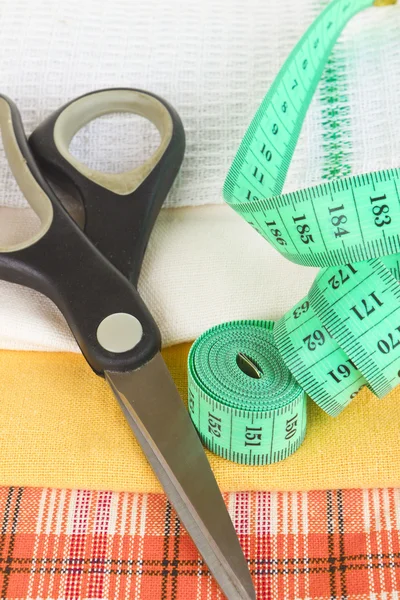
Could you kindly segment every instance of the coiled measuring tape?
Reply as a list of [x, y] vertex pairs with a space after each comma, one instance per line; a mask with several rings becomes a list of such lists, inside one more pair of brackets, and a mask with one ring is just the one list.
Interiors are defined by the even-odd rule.
[[[283, 185], [308, 107], [335, 42], [346, 24], [354, 14], [374, 4], [369, 0], [333, 0], [312, 25], [293, 50], [264, 99], [245, 135], [225, 181], [224, 196], [227, 203], [288, 259], [299, 264], [323, 267], [308, 294], [272, 328], [274, 341], [282, 359], [304, 391], [330, 415], [338, 415], [365, 385], [381, 398], [400, 382], [400, 169], [392, 169], [330, 182], [292, 193], [282, 194]], [[275, 461], [280, 455], [268, 453], [264, 446], [248, 449], [241, 425], [244, 409], [246, 424], [254, 405], [246, 412], [246, 405], [239, 407], [242, 396], [221, 381], [221, 386], [204, 391], [203, 386], [207, 368], [193, 376], [193, 369], [197, 362], [194, 356], [202, 344], [193, 347], [189, 363], [189, 398], [195, 407], [191, 414], [202, 439], [209, 448], [228, 458], [258, 465]], [[212, 398], [214, 412], [222, 406], [224, 430], [216, 434], [206, 420], [196, 420], [195, 414], [206, 415]], [[302, 441], [305, 419], [296, 433], [298, 443], [288, 440], [281, 457], [289, 455]], [[270, 416], [256, 422], [269, 440], [275, 430]], [[224, 364], [211, 359], [208, 364], [209, 371], [224, 368]], [[255, 384], [261, 389], [264, 374], [256, 381], [248, 384], [253, 393]], [[375, 5], [395, 4], [397, 0], [376, 0]], [[228, 345], [230, 326], [226, 324], [223, 330]], [[235, 346], [236, 354], [243, 354], [241, 342]], [[234, 374], [238, 382], [241, 377], [238, 369]], [[250, 351], [245, 360], [254, 361]], [[277, 410], [282, 408], [277, 397]]]
[[306, 395], [287, 368], [274, 342], [273, 329], [274, 323], [270, 321], [237, 321], [212, 328], [197, 339], [189, 353], [189, 412], [204, 444], [215, 453], [239, 463], [259, 465], [272, 463], [285, 458], [297, 449], [304, 439], [306, 428]]

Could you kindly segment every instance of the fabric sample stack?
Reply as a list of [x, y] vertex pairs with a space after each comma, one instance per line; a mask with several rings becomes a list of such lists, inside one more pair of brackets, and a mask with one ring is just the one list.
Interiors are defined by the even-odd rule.
[[[273, 6], [258, 0], [170, 1], [151, 0], [141, 7], [127, 1], [2, 0], [0, 11], [2, 89], [20, 105], [27, 132], [68, 99], [90, 90], [113, 86], [143, 88], [165, 97], [177, 109], [184, 122], [188, 145], [183, 168], [151, 237], [138, 287], [163, 333], [164, 356], [183, 398], [187, 395], [186, 360], [191, 341], [210, 326], [233, 319], [277, 319], [307, 293], [317, 271], [287, 262], [222, 202], [222, 186], [230, 164], [250, 120], [292, 47], [328, 0], [284, 0]], [[5, 599], [38, 598], [58, 599], [129, 598], [152, 600], [222, 599], [222, 594], [170, 506], [109, 389], [89, 369], [56, 306], [36, 292], [0, 281], [0, 544], [0, 596]], [[310, 402], [307, 438], [300, 450], [283, 462], [266, 467], [247, 467], [207, 454], [221, 488], [261, 600], [395, 598], [400, 591], [400, 389], [396, 389], [381, 402], [365, 389], [336, 420]], [[400, 125], [396, 111], [400, 88], [399, 6], [366, 10], [351, 21], [331, 55], [304, 126], [284, 190], [297, 190], [325, 180], [397, 166], [400, 153]], [[78, 132], [70, 147], [77, 159], [101, 171], [118, 172], [142, 162], [157, 145], [157, 135], [143, 120], [116, 115], [101, 118]], [[1, 148], [0, 157], [0, 247], [27, 237], [37, 226], [37, 220], [15, 184]]]

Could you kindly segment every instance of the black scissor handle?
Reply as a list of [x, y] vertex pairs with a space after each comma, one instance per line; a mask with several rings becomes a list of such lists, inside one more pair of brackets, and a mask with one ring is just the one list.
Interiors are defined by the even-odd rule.
[[[13, 174], [22, 192], [42, 221], [40, 231], [30, 240], [11, 247], [0, 247], [0, 278], [15, 283], [33, 288], [52, 299], [64, 315], [86, 359], [96, 372], [134, 370], [149, 361], [160, 350], [161, 342], [158, 328], [135, 288], [119, 270], [109, 262], [81, 230], [63, 207], [52, 189], [42, 175], [26, 139], [18, 109], [12, 101], [0, 94], [0, 127], [4, 148]], [[134, 332], [134, 344], [126, 350], [121, 349], [121, 343], [128, 346], [133, 338], [125, 339], [125, 323], [131, 335], [129, 318], [140, 325], [141, 333]], [[123, 314], [121, 339], [112, 338], [118, 316]], [[112, 321], [111, 336], [106, 322], [110, 316]], [[115, 341], [119, 347], [112, 349]], [[100, 325], [104, 326], [100, 337]]]
[[[106, 258], [136, 286], [148, 240], [157, 215], [174, 181], [183, 160], [185, 145], [185, 134], [179, 115], [166, 101], [155, 95], [141, 90], [121, 88], [96, 91], [77, 98], [62, 107], [40, 124], [30, 137], [29, 142], [35, 157], [43, 171], [60, 180], [61, 185], [73, 184], [82, 200], [85, 211], [85, 233]], [[115, 112], [131, 112], [144, 117], [154, 123], [160, 133], [161, 143], [157, 150], [140, 166], [124, 173], [110, 174], [96, 171], [79, 162], [69, 151], [69, 145], [74, 135], [88, 122], [100, 116]]]

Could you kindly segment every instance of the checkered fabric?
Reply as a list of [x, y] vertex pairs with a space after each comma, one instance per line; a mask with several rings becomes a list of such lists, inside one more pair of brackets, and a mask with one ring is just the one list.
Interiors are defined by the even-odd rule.
[[[5, 599], [63, 599], [222, 600], [223, 597], [164, 495], [26, 488], [0, 488], [1, 533], [0, 552], [0, 598]], [[275, 492], [229, 493], [225, 498], [250, 567], [259, 600], [360, 600], [397, 599], [400, 586], [400, 489], [301, 492]]]

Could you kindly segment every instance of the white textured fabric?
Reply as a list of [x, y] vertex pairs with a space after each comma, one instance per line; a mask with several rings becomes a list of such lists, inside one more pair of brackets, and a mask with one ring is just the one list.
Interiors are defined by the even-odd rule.
[[[157, 221], [146, 253], [138, 288], [160, 327], [164, 345], [193, 339], [209, 327], [229, 319], [260, 318], [278, 318], [307, 292], [317, 270], [294, 265], [281, 256], [227, 206], [211, 206], [207, 207], [163, 210]], [[14, 349], [78, 351], [77, 346], [62, 316], [50, 300], [26, 288], [0, 281], [0, 347]], [[34, 229], [36, 222], [30, 210], [2, 207], [0, 211], [0, 239], [9, 242], [19, 240]]]
[[[288, 54], [308, 26], [328, 0], [145, 0], [0, 0], [0, 38], [2, 42], [0, 57], [1, 91], [17, 101], [29, 132], [48, 114], [70, 99], [89, 90], [113, 86], [127, 86], [148, 89], [165, 97], [175, 106], [183, 119], [187, 136], [187, 151], [180, 177], [169, 198], [170, 205], [210, 204], [222, 201], [221, 190], [225, 176], [243, 134], [261, 100]], [[342, 38], [345, 68], [351, 73], [349, 88], [352, 138], [355, 150], [353, 166], [360, 170], [372, 170], [379, 164], [391, 167], [400, 155], [400, 121], [397, 117], [400, 65], [399, 42], [400, 6], [384, 8], [370, 8], [354, 18]], [[148, 135], [142, 140], [144, 125], [126, 127], [122, 118], [105, 117], [80, 133], [72, 148], [76, 155], [100, 170], [119, 170], [139, 161], [155, 144], [157, 135]], [[288, 176], [287, 189], [296, 189], [321, 180], [327, 153], [324, 147], [324, 115], [319, 93], [311, 110]], [[0, 203], [10, 206], [22, 205], [23, 201], [7, 171], [0, 154]]]
[[[53, 110], [77, 95], [101, 87], [126, 86], [147, 89], [164, 96], [176, 107], [183, 120], [188, 138], [184, 166], [169, 198], [170, 207], [222, 203], [221, 189], [228, 169], [247, 125], [290, 50], [317, 14], [327, 4], [327, 0], [185, 0], [148, 0], [144, 3], [131, 0], [0, 0], [0, 52], [1, 92], [9, 95], [20, 107], [28, 133]], [[307, 292], [316, 271], [287, 263], [226, 206], [163, 211], [156, 225], [146, 256], [139, 289], [161, 328], [165, 345], [191, 339], [213, 324], [235, 318], [278, 318]], [[400, 120], [397, 113], [400, 94], [400, 6], [367, 9], [351, 21], [332, 56], [306, 120], [284, 189], [299, 189], [328, 178], [400, 165]], [[61, 315], [49, 301], [30, 291], [0, 281], [0, 347], [58, 350], [77, 350]], [[95, 168], [106, 171], [119, 171], [141, 162], [157, 143], [157, 136], [139, 118], [105, 117], [84, 128], [71, 143], [75, 155]], [[32, 224], [28, 210], [21, 209], [25, 204], [0, 153], [0, 245], [24, 236]]]

